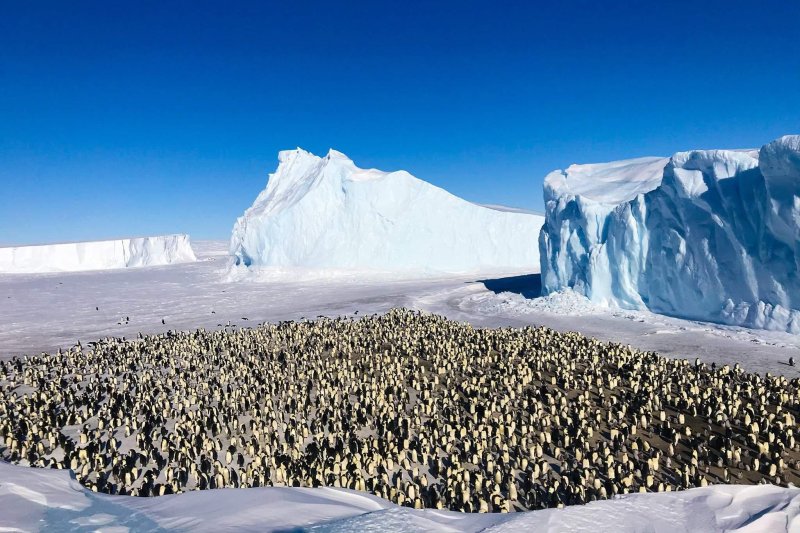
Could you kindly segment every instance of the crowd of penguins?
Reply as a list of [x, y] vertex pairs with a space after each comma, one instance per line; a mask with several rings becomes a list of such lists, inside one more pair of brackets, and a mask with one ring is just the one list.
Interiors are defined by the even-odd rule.
[[508, 512], [579, 504], [623, 493], [678, 490], [714, 483], [799, 483], [800, 456], [797, 438], [798, 380], [674, 359], [543, 327], [483, 329], [421, 312], [397, 309], [381, 315], [281, 323], [215, 331], [172, 332], [129, 339], [108, 338], [87, 346], [0, 362], [0, 457], [9, 462], [36, 467], [72, 469], [83, 486], [103, 493], [151, 496], [225, 487], [343, 487], [372, 493], [404, 506], [475, 512]]

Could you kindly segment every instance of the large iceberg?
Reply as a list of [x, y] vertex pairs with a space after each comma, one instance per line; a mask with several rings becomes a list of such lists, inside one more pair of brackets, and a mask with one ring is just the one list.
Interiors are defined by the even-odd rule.
[[646, 158], [596, 165], [574, 165], [546, 176], [544, 187], [546, 220], [539, 237], [543, 292], [547, 294], [569, 287], [597, 303], [629, 309], [646, 309], [663, 314], [735, 325], [800, 333], [800, 136], [785, 136], [757, 150], [700, 150], [678, 153], [669, 158]]
[[99, 270], [164, 265], [197, 261], [187, 234], [172, 235], [108, 240], [10, 247], [0, 248], [0, 273], [33, 273]]
[[482, 206], [463, 200], [404, 171], [389, 172], [361, 169], [342, 153], [332, 150], [323, 158], [299, 149], [279, 153], [279, 166], [253, 204], [237, 221], [233, 229], [230, 251], [238, 268], [297, 267], [325, 270], [421, 271], [455, 272], [506, 270], [536, 270], [539, 264], [538, 251], [533, 245], [544, 220], [541, 215]]

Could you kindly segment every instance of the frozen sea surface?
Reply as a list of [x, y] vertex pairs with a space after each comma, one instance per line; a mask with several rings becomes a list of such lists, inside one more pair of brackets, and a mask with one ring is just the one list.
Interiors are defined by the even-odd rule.
[[138, 332], [148, 333], [199, 328], [218, 328], [230, 324], [240, 327], [270, 321], [372, 313], [402, 306], [433, 312], [484, 327], [544, 325], [560, 330], [574, 330], [609, 341], [619, 342], [677, 357], [700, 358], [705, 361], [731, 365], [737, 363], [752, 371], [798, 375], [798, 370], [786, 364], [790, 356], [800, 359], [800, 337], [790, 334], [724, 326], [667, 317], [646, 312], [615, 310], [593, 305], [583, 297], [567, 292], [538, 299], [539, 274], [515, 272], [482, 276], [395, 278], [352, 275], [344, 277], [298, 281], [284, 275], [267, 281], [230, 281], [225, 275], [228, 260], [226, 242], [202, 241], [193, 244], [199, 262], [162, 267], [82, 273], [0, 275], [0, 357], [47, 351], [107, 336], [135, 337]]
[[[537, 299], [540, 280], [536, 273], [440, 278], [394, 279], [353, 276], [301, 281], [278, 277], [269, 281], [226, 281], [227, 242], [196, 242], [197, 263], [164, 267], [85, 273], [0, 276], [0, 355], [5, 356], [49, 350], [110, 335], [117, 336], [201, 327], [217, 328], [228, 323], [245, 326], [267, 321], [382, 312], [399, 305], [434, 312], [481, 326], [517, 326], [541, 324], [658, 351], [668, 356], [694, 357], [726, 364], [740, 363], [749, 370], [797, 375], [797, 370], [785, 364], [790, 355], [799, 356], [797, 336], [681, 320], [647, 313], [604, 309], [569, 291]], [[417, 511], [399, 507], [371, 495], [338, 489], [263, 488], [205, 491], [155, 498], [135, 498], [96, 494], [85, 490], [64, 471], [31, 469], [0, 463], [0, 531], [321, 531], [571, 531], [596, 533], [605, 531], [656, 532], [691, 531], [799, 531], [800, 492], [797, 488], [715, 486], [674, 493], [638, 494], [582, 506], [507, 515], [472, 515], [430, 510]]]

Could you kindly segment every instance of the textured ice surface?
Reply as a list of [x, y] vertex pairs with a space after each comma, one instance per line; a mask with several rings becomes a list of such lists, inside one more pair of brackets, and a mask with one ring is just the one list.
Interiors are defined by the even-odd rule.
[[18, 273], [66, 272], [114, 269], [191, 262], [196, 260], [188, 235], [169, 235], [123, 239], [9, 247], [0, 248], [0, 272]]
[[517, 268], [535, 268], [539, 261], [536, 242], [544, 217], [531, 213], [485, 207], [465, 201], [404, 171], [388, 172], [360, 169], [345, 155], [332, 150], [324, 157], [318, 157], [300, 149], [280, 152], [278, 169], [270, 176], [267, 187], [234, 226], [230, 249], [237, 266], [248, 268], [275, 268], [298, 267], [331, 271], [344, 270], [464, 272]]
[[631, 494], [612, 500], [594, 502], [587, 505], [510, 514], [469, 514], [432, 510], [415, 510], [398, 506], [374, 496], [345, 489], [321, 488], [261, 488], [196, 491], [178, 495], [144, 498], [98, 494], [85, 490], [64, 471], [36, 469], [0, 463], [0, 531], [306, 531], [339, 532], [388, 531], [404, 532], [431, 531], [475, 532], [482, 531], [658, 532], [695, 531], [711, 532], [732, 531], [796, 532], [800, 526], [800, 489], [769, 486], [713, 486], [672, 493]]
[[545, 180], [546, 221], [539, 238], [544, 294], [570, 287], [598, 304], [650, 311], [693, 319], [800, 333], [800, 136], [785, 136], [756, 151], [706, 150], [677, 153], [669, 159], [648, 158], [598, 165], [573, 166], [565, 172], [552, 172]]

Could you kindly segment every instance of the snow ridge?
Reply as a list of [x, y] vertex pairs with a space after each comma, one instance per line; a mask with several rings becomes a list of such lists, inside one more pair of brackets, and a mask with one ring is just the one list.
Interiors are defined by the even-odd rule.
[[599, 304], [627, 309], [645, 309], [674, 316], [751, 327], [800, 333], [800, 162], [800, 136], [785, 136], [766, 145], [758, 152], [747, 150], [699, 150], [677, 153], [668, 160], [654, 159], [572, 167], [566, 172], [551, 173], [545, 180], [546, 221], [539, 238], [543, 292], [547, 294], [569, 287]]
[[83, 531], [109, 530], [130, 531], [281, 531], [294, 530], [329, 531], [450, 531], [467, 532], [490, 531], [568, 531], [592, 533], [608, 532], [741, 531], [796, 531], [800, 524], [800, 489], [764, 485], [756, 486], [716, 485], [677, 492], [627, 494], [611, 500], [596, 501], [586, 505], [510, 514], [474, 514], [430, 509], [418, 510], [398, 506], [375, 496], [346, 489], [276, 487], [198, 491], [148, 498], [94, 493], [80, 486], [67, 471], [15, 466], [0, 462], [0, 531], [60, 530]]
[[486, 208], [461, 199], [404, 171], [386, 172], [374, 169], [362, 169], [342, 153], [332, 150], [323, 158], [299, 149], [280, 152], [278, 168], [253, 204], [237, 221], [233, 229], [230, 249], [235, 268], [256, 269], [306, 268], [324, 270], [470, 272], [475, 271], [521, 269], [535, 270], [538, 265], [538, 250], [533, 246], [544, 217], [531, 214]]

